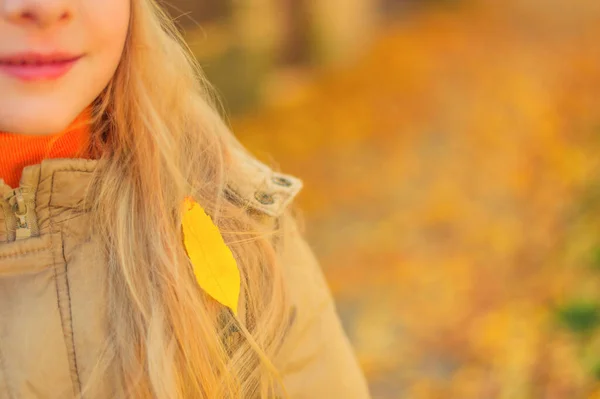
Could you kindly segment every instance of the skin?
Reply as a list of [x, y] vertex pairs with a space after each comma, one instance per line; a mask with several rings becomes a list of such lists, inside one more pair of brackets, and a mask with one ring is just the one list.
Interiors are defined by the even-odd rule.
[[0, 0], [0, 59], [17, 53], [32, 52], [45, 54], [59, 52], [82, 56], [68, 73], [56, 79], [25, 81], [0, 70], [0, 131], [33, 135], [46, 135], [61, 132], [97, 97], [108, 84], [118, 66], [126, 39], [130, 15], [130, 0]]

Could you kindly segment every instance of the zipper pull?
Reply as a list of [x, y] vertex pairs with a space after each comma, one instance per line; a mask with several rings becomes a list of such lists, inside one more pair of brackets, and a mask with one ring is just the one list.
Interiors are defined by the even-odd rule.
[[28, 220], [28, 208], [21, 188], [16, 188], [5, 195], [5, 200], [7, 200], [16, 218], [16, 240], [24, 239], [31, 237], [32, 233], [30, 224]]

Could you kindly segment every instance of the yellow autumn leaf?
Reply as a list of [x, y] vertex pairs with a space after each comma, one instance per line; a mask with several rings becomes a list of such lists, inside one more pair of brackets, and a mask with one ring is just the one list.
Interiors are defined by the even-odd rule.
[[182, 227], [184, 243], [187, 254], [191, 261], [196, 280], [200, 287], [211, 297], [223, 305], [229, 308], [237, 315], [240, 290], [240, 272], [231, 250], [227, 247], [219, 230], [201, 206], [191, 198], [186, 197], [182, 217]]

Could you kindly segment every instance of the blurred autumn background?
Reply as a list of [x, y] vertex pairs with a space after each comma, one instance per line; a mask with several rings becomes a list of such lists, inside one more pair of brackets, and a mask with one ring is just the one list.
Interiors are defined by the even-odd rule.
[[306, 187], [297, 200], [306, 215], [308, 237], [327, 274], [346, 328], [368, 378], [374, 398], [516, 398], [600, 398], [600, 70], [600, 1], [592, 0], [168, 0], [208, 76], [222, 96], [229, 121], [239, 138], [261, 159], [303, 179]]

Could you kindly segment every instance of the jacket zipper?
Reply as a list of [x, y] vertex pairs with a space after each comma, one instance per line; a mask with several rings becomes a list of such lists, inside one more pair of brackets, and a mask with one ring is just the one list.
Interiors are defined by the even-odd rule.
[[[8, 230], [8, 241], [12, 241], [25, 239], [31, 237], [37, 229], [37, 223], [34, 212], [34, 206], [31, 196], [31, 191], [20, 187], [7, 192], [4, 196], [5, 204], [6, 223]], [[14, 230], [14, 236], [11, 234]]]

